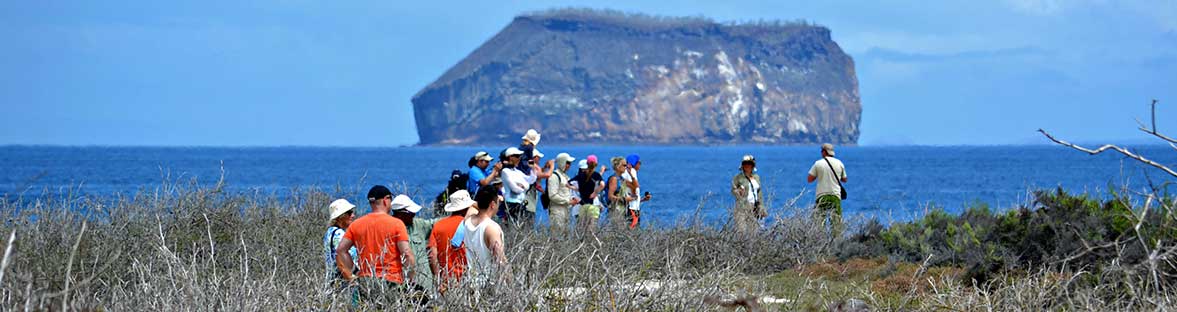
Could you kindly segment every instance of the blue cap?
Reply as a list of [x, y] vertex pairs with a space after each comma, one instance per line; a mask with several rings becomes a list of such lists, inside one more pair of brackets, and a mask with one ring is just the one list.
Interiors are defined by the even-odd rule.
[[640, 157], [636, 154], [631, 154], [626, 157], [626, 159], [627, 163], [632, 166], [637, 164], [640, 160]]

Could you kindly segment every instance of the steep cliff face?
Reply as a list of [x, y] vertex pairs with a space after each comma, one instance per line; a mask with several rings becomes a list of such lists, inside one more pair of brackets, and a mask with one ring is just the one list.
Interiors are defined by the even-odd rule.
[[784, 144], [828, 142], [852, 145], [858, 138], [861, 107], [853, 62], [830, 37], [830, 31], [824, 27], [801, 24], [723, 25], [701, 19], [663, 19], [620, 15], [613, 13], [560, 11], [521, 16], [412, 98], [421, 144], [467, 144], [516, 141], [530, 127], [541, 131], [544, 143], [619, 143], [706, 144], [750, 143]]

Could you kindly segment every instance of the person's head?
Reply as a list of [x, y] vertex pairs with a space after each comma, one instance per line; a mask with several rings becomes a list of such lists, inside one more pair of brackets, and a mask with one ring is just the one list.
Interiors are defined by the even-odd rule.
[[833, 145], [829, 143], [823, 143], [821, 147], [821, 152], [823, 157], [831, 157], [835, 156], [834, 145]]
[[488, 188], [484, 187], [479, 189], [474, 199], [479, 215], [484, 216], [494, 216], [498, 211], [501, 198], [498, 192], [497, 188]]
[[557, 167], [559, 171], [564, 172], [569, 168], [571, 163], [576, 159], [570, 155], [566, 153], [561, 153], [556, 156], [555, 162]]
[[587, 169], [591, 172], [595, 171], [598, 165], [598, 159], [596, 155], [591, 154], [586, 157], [586, 161], [588, 165]]
[[640, 157], [636, 154], [632, 154], [626, 157], [626, 161], [630, 167], [631, 167], [636, 170], [640, 170], [641, 164]]
[[583, 159], [578, 162], [578, 166], [577, 166], [579, 171], [587, 173], [592, 172], [589, 170], [590, 166], [587, 159]]
[[467, 190], [460, 190], [449, 195], [449, 202], [443, 208], [445, 212], [451, 213], [451, 215], [464, 216], [467, 210], [474, 206], [476, 203]]
[[504, 153], [507, 158], [507, 163], [514, 165], [518, 165], [523, 152], [517, 148], [513, 147], [509, 147]]
[[475, 166], [481, 169], [486, 169], [490, 164], [493, 159], [488, 153], [484, 151], [480, 151], [474, 155], [471, 160], [473, 164], [470, 166]]
[[529, 165], [532, 164], [539, 164], [543, 165], [542, 160], [545, 156], [544, 154], [537, 149], [534, 149], [532, 155], [533, 157], [528, 161], [530, 161]]
[[355, 208], [356, 206], [345, 199], [338, 199], [329, 204], [329, 217], [331, 225], [344, 229], [348, 227], [353, 220]]
[[522, 138], [522, 143], [525, 145], [538, 145], [540, 139], [540, 135], [537, 130], [533, 129], [529, 129], [526, 133]]
[[421, 206], [417, 204], [408, 196], [401, 194], [392, 199], [390, 208], [393, 216], [399, 219], [407, 226], [412, 225], [412, 221], [416, 214], [421, 208]]
[[392, 194], [390, 190], [386, 187], [381, 185], [376, 185], [371, 188], [368, 193], [367, 197], [373, 213], [388, 213], [391, 206]]
[[625, 171], [626, 161], [623, 157], [611, 157], [610, 161], [612, 168], [615, 172], [619, 174]]
[[751, 155], [744, 155], [741, 164], [741, 171], [745, 174], [752, 174], [755, 169], [756, 165], [755, 158]]

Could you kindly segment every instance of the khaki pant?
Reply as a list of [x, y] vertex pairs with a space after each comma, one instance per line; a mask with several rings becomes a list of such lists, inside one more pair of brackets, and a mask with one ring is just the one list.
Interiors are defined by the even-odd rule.
[[841, 198], [837, 195], [828, 195], [822, 195], [817, 198], [814, 213], [815, 217], [824, 227], [827, 223], [833, 237], [840, 236], [843, 229], [842, 217]]
[[552, 234], [566, 234], [570, 225], [570, 205], [561, 205], [553, 203], [548, 209], [549, 219]]
[[742, 200], [738, 200], [732, 212], [732, 223], [735, 229], [739, 233], [750, 233], [759, 229], [759, 220], [755, 208], [755, 204]]

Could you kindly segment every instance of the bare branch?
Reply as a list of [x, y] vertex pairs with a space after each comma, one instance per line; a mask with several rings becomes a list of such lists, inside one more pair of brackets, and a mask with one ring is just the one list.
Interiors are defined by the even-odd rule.
[[1138, 120], [1136, 122], [1140, 125], [1138, 129], [1143, 132], [1150, 134], [1157, 137], [1170, 143], [1170, 144], [1177, 143], [1177, 139], [1171, 138], [1162, 134], [1158, 132], [1156, 125], [1156, 116], [1155, 111], [1156, 105], [1158, 101], [1153, 98], [1151, 105], [1151, 128], [1146, 127], [1143, 123]]
[[1040, 132], [1053, 142], [1065, 146], [1093, 155], [1098, 154], [1110, 149], [1118, 152], [1128, 157], [1139, 161], [1162, 170], [1172, 176], [1177, 177], [1177, 172], [1161, 164], [1134, 153], [1133, 153], [1126, 149], [1115, 145], [1109, 144], [1104, 145], [1096, 149], [1090, 149], [1071, 143], [1057, 139], [1043, 129], [1037, 130]]

